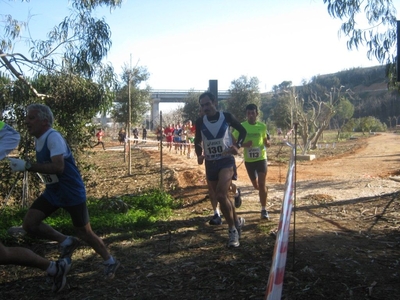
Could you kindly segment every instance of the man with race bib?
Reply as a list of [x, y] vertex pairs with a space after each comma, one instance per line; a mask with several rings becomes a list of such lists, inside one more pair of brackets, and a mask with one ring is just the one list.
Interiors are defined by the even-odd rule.
[[[249, 104], [246, 108], [247, 121], [241, 123], [248, 133], [242, 145], [244, 149], [244, 157], [246, 170], [254, 188], [259, 191], [259, 200], [261, 204], [261, 219], [270, 219], [266, 208], [267, 196], [266, 180], [267, 170], [267, 154], [266, 147], [270, 146], [269, 136], [268, 136], [266, 124], [257, 121], [258, 113], [258, 107], [254, 104]], [[239, 132], [235, 131], [233, 133], [234, 139], [238, 139], [240, 136]]]
[[32, 204], [24, 218], [23, 227], [27, 233], [58, 242], [60, 247], [60, 258], [70, 257], [79, 244], [79, 240], [74, 237], [65, 235], [57, 231], [42, 221], [61, 207], [70, 214], [72, 222], [78, 236], [94, 249], [103, 259], [105, 279], [113, 279], [116, 271], [120, 264], [109, 252], [104, 243], [93, 231], [90, 225], [88, 210], [86, 204], [86, 190], [81, 176], [69, 147], [60, 133], [52, 128], [54, 119], [53, 114], [48, 106], [40, 104], [33, 104], [28, 106], [25, 122], [29, 134], [35, 137], [36, 161], [35, 163], [19, 159], [10, 159], [10, 166], [13, 172], [26, 171], [39, 173], [46, 186], [45, 190]]
[[[235, 207], [228, 197], [228, 192], [231, 184], [234, 171], [235, 160], [233, 155], [236, 155], [246, 135], [246, 131], [237, 119], [231, 114], [227, 112], [217, 111], [215, 96], [209, 92], [205, 92], [199, 96], [199, 102], [204, 115], [197, 119], [195, 126], [196, 130], [195, 135], [195, 150], [199, 164], [205, 163], [206, 176], [208, 181], [209, 194], [214, 196], [220, 205], [220, 208], [228, 224], [229, 228], [228, 232], [229, 236], [228, 247], [237, 247], [240, 245], [239, 240], [241, 234], [241, 230], [245, 222], [244, 218], [238, 217], [235, 210]], [[230, 129], [231, 126], [239, 132], [237, 142], [233, 145]]]

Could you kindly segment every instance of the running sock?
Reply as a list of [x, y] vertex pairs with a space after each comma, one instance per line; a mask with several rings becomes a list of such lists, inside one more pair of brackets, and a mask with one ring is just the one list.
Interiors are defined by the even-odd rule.
[[239, 220], [238, 218], [235, 222], [235, 226], [236, 230], [238, 228], [240, 228]]
[[112, 257], [111, 254], [109, 259], [104, 261], [105, 266], [106, 265], [110, 264], [114, 264], [115, 262], [115, 258], [114, 260], [113, 255]]
[[262, 206], [262, 210], [266, 210], [266, 206]]
[[53, 276], [56, 274], [57, 270], [56, 263], [53, 261], [51, 261], [49, 266], [46, 271], [48, 275]]
[[219, 210], [217, 209], [218, 210], [214, 210], [214, 216], [215, 214], [219, 216], [220, 216]]
[[69, 236], [61, 243], [59, 244], [64, 247], [65, 246], [71, 245], [72, 244], [72, 240], [70, 236]]

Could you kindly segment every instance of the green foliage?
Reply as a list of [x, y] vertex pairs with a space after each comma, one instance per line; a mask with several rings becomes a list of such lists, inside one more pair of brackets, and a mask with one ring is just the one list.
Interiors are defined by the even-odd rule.
[[377, 118], [370, 116], [366, 117], [360, 118], [355, 121], [356, 127], [355, 125], [354, 131], [362, 132], [364, 134], [367, 132], [384, 132], [388, 129], [387, 128], [386, 124], [380, 122]]
[[[227, 109], [232, 114], [241, 122], [246, 120], [246, 111], [245, 109], [247, 105], [252, 103], [256, 105], [260, 108], [261, 106], [261, 98], [258, 86], [260, 81], [256, 77], [246, 78], [248, 77], [243, 75], [238, 79], [231, 81], [231, 86], [229, 90], [230, 94], [230, 98], [228, 102]], [[260, 114], [260, 119], [264, 118]]]
[[[6, 28], [0, 37], [1, 48], [0, 53], [18, 49], [18, 44], [14, 43], [18, 39], [24, 39], [30, 46], [29, 55], [19, 55], [8, 54], [1, 58], [4, 62], [3, 66], [11, 73], [18, 77], [17, 70], [22, 70], [21, 65], [28, 65], [36, 74], [43, 73], [51, 73], [57, 71], [67, 71], [74, 74], [79, 74], [90, 78], [98, 75], [98, 69], [102, 67], [101, 61], [107, 54], [111, 46], [111, 31], [104, 19], [98, 19], [92, 16], [93, 10], [99, 6], [109, 6], [111, 10], [120, 6], [123, 1], [117, 0], [112, 1], [100, 0], [87, 1], [75, 0], [71, 2], [73, 9], [70, 10], [70, 15], [66, 17], [47, 34], [48, 39], [41, 41], [24, 37], [23, 33], [25, 29], [29, 30], [28, 23], [15, 20], [10, 14], [2, 18]], [[22, 79], [25, 76], [18, 76], [24, 83], [28, 83]], [[12, 61], [8, 60], [7, 56], [12, 56]], [[29, 60], [25, 57], [30, 57], [33, 59]]]
[[[182, 204], [170, 195], [160, 190], [150, 190], [139, 195], [127, 195], [116, 198], [88, 199], [87, 204], [89, 212], [91, 225], [94, 231], [108, 232], [115, 231], [125, 231], [150, 227], [160, 220], [164, 220], [172, 215], [172, 210], [177, 208]], [[8, 228], [21, 225], [24, 216], [27, 210], [14, 207], [6, 207], [0, 210], [0, 238], [4, 243], [10, 242], [12, 238], [7, 233]], [[68, 213], [61, 209], [46, 219], [46, 223], [65, 234], [74, 234], [74, 230]]]
[[5, 243], [12, 240], [12, 237], [7, 232], [10, 227], [16, 226], [20, 226], [22, 223], [23, 218], [27, 211], [27, 209], [23, 209], [15, 207], [16, 206], [9, 207], [5, 206], [7, 207], [2, 207], [0, 210], [0, 241], [4, 243]]
[[[18, 81], [8, 85], [12, 86], [6, 96], [0, 99], [0, 105], [12, 113], [5, 117], [7, 121], [12, 121], [16, 129], [20, 132], [22, 137], [26, 137], [26, 130], [24, 122], [25, 112], [26, 106], [33, 103], [40, 103], [48, 105], [52, 110], [55, 117], [55, 122], [54, 127], [62, 133], [71, 146], [83, 147], [87, 146], [89, 134], [84, 124], [90, 123], [93, 117], [98, 113], [100, 109], [106, 109], [112, 105], [112, 93], [104, 85], [100, 85], [88, 79], [67, 74], [62, 74], [58, 75], [42, 75], [37, 77], [32, 80], [32, 85], [38, 90], [52, 96], [42, 99], [35, 98], [27, 87]], [[28, 140], [33, 138], [27, 137], [22, 141], [22, 145], [29, 144]], [[0, 84], [0, 88], [7, 88]]]
[[276, 104], [276, 100], [274, 99], [273, 98], [273, 94], [271, 93], [261, 93], [261, 105], [259, 109], [263, 118], [262, 117], [263, 120], [272, 119], [272, 113]]
[[281, 91], [287, 90], [291, 88], [292, 86], [292, 81], [284, 81], [282, 82], [278, 85], [274, 85], [272, 88], [273, 92], [275, 93], [279, 93]]
[[183, 108], [183, 114], [184, 120], [191, 120], [194, 124], [199, 115], [199, 110], [200, 112], [199, 105], [199, 97], [201, 93], [195, 92], [192, 90], [190, 90], [188, 96], [185, 101], [185, 104]]
[[[393, 52], [396, 45], [396, 9], [391, 0], [369, 0], [365, 1], [343, 0], [323, 0], [325, 4], [328, 4], [328, 12], [333, 18], [337, 18], [343, 21], [340, 30], [348, 39], [347, 44], [349, 49], [357, 49], [361, 45], [366, 45], [368, 48], [368, 58], [376, 57], [379, 62], [394, 62], [395, 56]], [[363, 12], [368, 25], [362, 28], [364, 22], [359, 20]]]
[[354, 105], [345, 97], [341, 97], [339, 101], [335, 107], [336, 113], [332, 120], [338, 130], [338, 139], [342, 138], [340, 133], [348, 120], [349, 120], [353, 117], [354, 111]]
[[277, 127], [275, 123], [276, 122], [274, 122], [269, 119], [264, 123], [267, 125], [267, 130], [270, 135], [277, 135]]
[[[338, 115], [341, 115], [348, 120], [349, 115], [354, 108], [353, 117], [358, 118], [369, 116], [373, 116], [390, 125], [389, 117], [392, 121], [396, 117], [400, 115], [400, 93], [394, 90], [390, 90], [385, 75], [385, 66], [378, 66], [366, 68], [355, 68], [338, 72], [333, 74], [322, 75], [314, 76], [310, 82], [305, 82], [300, 86], [295, 86], [299, 99], [305, 99], [305, 108], [310, 108], [309, 101], [313, 93], [317, 94], [320, 100], [329, 103], [331, 95], [333, 102], [339, 99], [345, 98], [353, 105], [342, 109], [337, 106], [335, 108], [337, 115], [332, 119], [331, 128], [342, 126], [345, 120]], [[289, 94], [284, 91], [289, 91], [293, 88], [286, 82], [272, 88], [274, 92], [270, 93], [262, 94], [262, 102], [261, 109], [264, 115], [270, 117], [272, 121], [276, 122], [277, 126], [284, 129], [290, 126], [290, 103]], [[284, 90], [280, 87], [289, 87]]]
[[131, 98], [131, 124], [137, 124], [142, 122], [143, 117], [150, 107], [150, 88], [141, 89], [140, 86], [144, 82], [148, 80], [149, 74], [145, 67], [136, 67], [131, 69], [127, 66], [125, 66], [121, 75], [122, 83], [116, 88], [115, 99], [116, 103], [111, 111], [111, 115], [115, 122], [119, 122], [127, 124], [129, 117], [129, 95]]
[[344, 121], [349, 119], [353, 116], [354, 112], [354, 106], [347, 98], [343, 97], [342, 97], [336, 107], [336, 114], [340, 120]]
[[[397, 12], [392, 0], [368, 0], [364, 1], [342, 0], [322, 0], [327, 4], [328, 12], [333, 18], [337, 18], [343, 21], [339, 33], [343, 33], [347, 39], [347, 46], [349, 50], [358, 49], [361, 45], [367, 47], [367, 57], [370, 59], [376, 58], [379, 62], [386, 64], [386, 75], [389, 80], [388, 86], [399, 91], [400, 87], [396, 73], [397, 73], [396, 61], [397, 57], [397, 20], [396, 16]], [[364, 25], [366, 21], [369, 25]]]
[[339, 140], [346, 140], [350, 138], [351, 138], [352, 134], [351, 132], [343, 132], [339, 133], [338, 141]]
[[273, 99], [276, 103], [272, 111], [271, 112], [271, 119], [275, 121], [277, 127], [284, 129], [287, 129], [291, 127], [291, 111], [290, 106], [291, 100], [289, 95], [287, 94], [274, 94]]
[[341, 132], [354, 132], [356, 127], [358, 126], [359, 120], [360, 119], [352, 118], [341, 128]]
[[293, 97], [296, 97], [295, 92], [296, 88], [292, 86], [292, 81], [284, 81], [280, 84], [272, 87], [273, 93], [271, 94], [262, 95], [262, 101], [261, 110], [263, 113], [264, 117], [268, 116], [275, 124], [277, 128], [280, 128], [286, 131], [292, 127], [292, 123], [295, 119], [295, 107]]
[[[55, 119], [54, 128], [62, 133], [65, 138], [72, 149], [80, 167], [85, 167], [79, 157], [87, 146], [91, 136], [90, 128], [85, 126], [98, 113], [100, 109], [105, 109], [112, 104], [111, 98], [112, 94], [108, 89], [106, 85], [100, 85], [88, 79], [64, 73], [56, 75], [42, 75], [38, 76], [31, 81], [36, 90], [53, 96], [40, 99], [35, 97], [29, 87], [20, 81], [12, 82], [3, 77], [0, 81], [6, 84], [0, 84], [0, 90], [3, 92], [0, 98], [0, 107], [4, 108], [7, 113], [3, 115], [3, 119], [21, 133], [21, 140], [18, 149], [18, 156], [35, 161], [35, 154], [33, 142], [33, 138], [28, 134], [24, 123], [25, 115], [25, 109], [29, 104], [36, 103], [40, 103], [48, 105], [52, 109]], [[1, 164], [2, 173], [1, 177], [6, 179], [1, 183], [2, 191], [10, 191], [13, 187], [14, 181], [10, 178], [15, 178], [15, 174], [11, 174], [8, 166]], [[30, 174], [30, 184], [31, 196], [35, 197], [41, 187], [39, 179], [34, 174]], [[15, 182], [20, 191], [21, 180]], [[3, 197], [5, 192], [2, 192]]]
[[347, 88], [351, 88], [362, 85], [368, 87], [369, 87], [375, 84], [385, 82], [386, 78], [385, 77], [385, 66], [377, 66], [375, 67], [363, 68], [357, 67], [359, 68], [352, 68], [348, 70], [342, 71], [336, 73], [331, 75], [327, 75], [317, 76], [315, 80], [321, 80], [324, 78], [329, 78], [333, 76], [338, 79], [337, 85], [335, 86], [343, 85]]
[[[6, 111], [4, 118], [6, 122], [13, 125], [21, 134], [21, 141], [18, 148], [20, 157], [33, 160], [34, 156], [32, 137], [28, 136], [24, 125], [25, 107], [32, 103], [40, 103], [47, 104], [53, 111], [55, 118], [54, 128], [62, 133], [73, 150], [76, 158], [81, 150], [88, 145], [91, 134], [85, 124], [90, 123], [92, 118], [99, 112], [106, 112], [112, 104], [113, 98], [112, 90], [116, 82], [113, 68], [109, 65], [105, 65], [101, 62], [107, 54], [111, 46], [111, 34], [109, 26], [104, 19], [99, 19], [92, 16], [93, 10], [100, 6], [107, 6], [113, 9], [120, 6], [123, 1], [117, 0], [97, 0], [89, 1], [73, 0], [69, 16], [67, 16], [47, 34], [47, 40], [33, 40], [29, 34], [23, 35], [29, 24], [16, 20], [11, 16], [2, 16], [5, 29], [0, 37], [1, 48], [0, 54], [9, 51], [18, 51], [18, 40], [22, 40], [30, 45], [29, 53], [19, 54], [8, 53], [1, 56], [0, 69], [6, 70], [0, 76], [0, 107]], [[31, 176], [31, 192], [38, 193], [39, 183], [35, 176]], [[5, 186], [2, 181], [2, 191], [8, 191], [12, 189], [12, 181], [7, 181]], [[33, 74], [32, 78], [19, 73], [28, 69]], [[3, 177], [12, 178], [9, 172], [9, 168], [5, 168]], [[10, 75], [19, 79], [14, 82], [9, 79]]]

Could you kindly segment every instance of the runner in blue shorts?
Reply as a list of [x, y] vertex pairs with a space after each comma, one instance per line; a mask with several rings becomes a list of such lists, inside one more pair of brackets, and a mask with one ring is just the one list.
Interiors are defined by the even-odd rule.
[[[56, 261], [51, 261], [38, 255], [28, 248], [12, 246], [8, 247], [4, 245], [0, 241], [0, 265], [15, 265], [24, 266], [41, 269], [46, 272], [49, 277], [53, 281], [52, 292], [59, 292], [66, 286], [66, 278], [71, 266], [71, 260], [67, 258], [63, 258]], [[10, 152], [18, 146], [20, 139], [20, 134], [10, 126], [0, 120], [0, 160], [4, 159]]]
[[70, 215], [77, 235], [89, 245], [103, 258], [105, 279], [113, 279], [120, 264], [110, 253], [102, 240], [92, 230], [86, 205], [86, 192], [83, 181], [71, 151], [61, 134], [52, 128], [54, 117], [52, 112], [48, 106], [40, 104], [33, 104], [28, 106], [25, 122], [29, 134], [35, 137], [36, 162], [33, 163], [19, 159], [14, 159], [10, 164], [12, 171], [26, 171], [38, 173], [46, 187], [43, 193], [35, 200], [25, 216], [23, 224], [24, 230], [30, 234], [58, 242], [60, 247], [60, 258], [71, 258], [73, 252], [79, 244], [79, 240], [74, 237], [65, 235], [43, 222], [53, 212], [61, 208], [67, 211]]
[[[233, 181], [237, 181], [237, 171], [236, 164], [234, 164], [233, 169], [234, 173], [232, 177], [232, 181], [230, 186], [230, 190], [234, 196], [235, 202], [235, 206], [236, 208], [240, 207], [240, 206], [242, 202], [241, 196], [241, 192], [240, 190]], [[218, 202], [215, 198], [215, 195], [210, 194], [210, 199], [213, 210], [213, 215], [209, 222], [210, 225], [222, 225], [222, 220], [218, 207]], [[212, 187], [209, 187], [209, 192], [212, 191]], [[210, 184], [208, 178], [207, 181], [207, 185], [209, 185]]]
[[[206, 174], [210, 196], [213, 195], [218, 202], [221, 210], [228, 224], [229, 228], [228, 232], [229, 236], [228, 247], [238, 247], [241, 230], [244, 224], [244, 218], [238, 217], [235, 210], [235, 207], [228, 197], [229, 188], [231, 184], [234, 173], [233, 169], [235, 162], [233, 155], [236, 155], [246, 135], [246, 131], [237, 119], [231, 114], [227, 112], [217, 111], [215, 96], [209, 92], [205, 92], [199, 96], [199, 102], [204, 115], [196, 120], [195, 145], [195, 150], [199, 164], [203, 164], [205, 159], [205, 166]], [[236, 144], [233, 144], [229, 128], [232, 127], [238, 131], [239, 135]]]

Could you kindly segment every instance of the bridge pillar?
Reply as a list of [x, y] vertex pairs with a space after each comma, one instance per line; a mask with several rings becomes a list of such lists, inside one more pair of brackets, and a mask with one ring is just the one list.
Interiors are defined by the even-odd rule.
[[215, 96], [216, 108], [218, 108], [218, 80], [209, 80], [209, 92], [210, 92]]
[[[151, 112], [151, 122], [150, 120], [151, 127], [155, 127], [162, 124], [159, 124], [159, 107], [160, 99], [158, 98], [154, 98], [152, 99]], [[149, 128], [152, 130], [154, 130], [154, 128]]]

